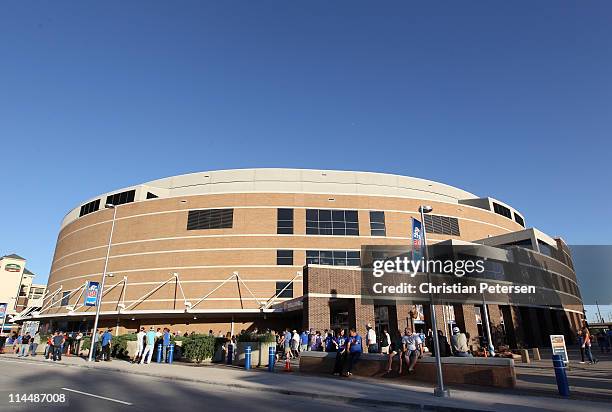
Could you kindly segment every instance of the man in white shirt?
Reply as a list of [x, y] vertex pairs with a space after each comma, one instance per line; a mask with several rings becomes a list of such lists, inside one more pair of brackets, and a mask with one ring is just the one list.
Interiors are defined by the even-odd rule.
[[368, 323], [366, 327], [367, 329], [366, 342], [368, 349], [368, 353], [378, 353], [378, 345], [376, 339], [376, 334], [370, 323]]

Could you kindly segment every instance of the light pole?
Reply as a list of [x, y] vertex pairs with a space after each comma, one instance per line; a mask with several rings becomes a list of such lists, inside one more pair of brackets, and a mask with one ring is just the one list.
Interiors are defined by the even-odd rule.
[[[434, 390], [434, 395], [440, 397], [450, 397], [450, 391], [444, 387], [439, 342], [437, 330], [436, 313], [433, 296], [430, 288], [429, 296], [433, 334], [435, 357], [437, 377], [437, 386]], [[432, 212], [433, 208], [431, 206], [423, 205], [419, 207], [421, 219], [422, 227], [421, 227], [423, 239], [423, 244], [425, 252], [425, 268], [427, 275], [427, 281], [431, 286], [431, 275], [428, 266], [429, 254], [427, 245], [425, 223], [423, 214]]]
[[102, 300], [102, 296], [104, 289], [105, 281], [106, 277], [113, 277], [112, 273], [107, 274], [107, 270], [111, 246], [112, 242], [112, 238], [116, 219], [117, 207], [112, 204], [106, 204], [105, 207], [113, 209], [113, 215], [106, 256], [105, 260], [100, 289], [97, 296], [96, 303], [96, 311], [92, 333], [91, 338], [90, 351], [89, 349], [88, 361], [92, 361], [94, 349], [97, 342], [94, 342], [95, 334], [97, 329], [100, 311]]

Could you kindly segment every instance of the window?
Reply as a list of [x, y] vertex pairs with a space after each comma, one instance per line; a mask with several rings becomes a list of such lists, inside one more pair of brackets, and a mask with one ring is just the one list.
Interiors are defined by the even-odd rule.
[[493, 204], [494, 212], [510, 219], [512, 219], [512, 215], [510, 209], [497, 203], [493, 202]]
[[514, 218], [517, 223], [523, 227], [525, 227], [524, 219], [519, 215], [515, 212], [514, 214]]
[[64, 291], [63, 293], [62, 291], [62, 296], [60, 305], [63, 306], [67, 306], [69, 303], [69, 299], [70, 291]]
[[293, 250], [277, 250], [277, 265], [293, 265]]
[[308, 250], [306, 253], [306, 264], [314, 264], [338, 266], [360, 266], [360, 251], [330, 251]]
[[540, 253], [547, 255], [547, 256], [552, 257], [553, 255], [553, 247], [542, 241], [538, 239], [538, 244]]
[[359, 236], [358, 214], [356, 210], [330, 210], [306, 209], [306, 234], [319, 235]]
[[459, 227], [458, 220], [459, 219], [445, 216], [433, 215], [425, 214], [424, 216], [426, 232], [430, 234], [438, 234], [447, 235], [460, 236], [460, 232]]
[[293, 228], [294, 224], [294, 213], [293, 209], [288, 209], [278, 208], [277, 211], [277, 234], [293, 234], [294, 232]]
[[232, 228], [233, 224], [233, 209], [205, 209], [203, 210], [193, 210], [189, 211], [187, 225], [187, 230], [216, 229]]
[[386, 236], [385, 221], [385, 215], [383, 211], [370, 211], [370, 220], [371, 236]]
[[147, 192], [146, 199], [152, 199], [157, 198], [159, 197], [155, 194], [150, 192]]
[[122, 204], [134, 202], [135, 194], [135, 190], [126, 191], [107, 196], [106, 204], [111, 204], [116, 206]]
[[88, 203], [81, 206], [80, 211], [79, 217], [81, 217], [90, 213], [92, 213], [98, 210], [99, 210], [100, 203], [100, 199], [97, 199], [93, 201]]
[[293, 283], [289, 282], [277, 281], [276, 284], [276, 296], [280, 298], [293, 298]]
[[27, 285], [21, 285], [20, 288], [19, 296], [21, 297], [25, 297], [26, 296], [28, 291], [27, 290]]

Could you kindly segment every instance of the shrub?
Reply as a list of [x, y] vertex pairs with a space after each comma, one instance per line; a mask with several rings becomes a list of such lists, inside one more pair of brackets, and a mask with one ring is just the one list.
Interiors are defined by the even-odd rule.
[[276, 342], [276, 335], [269, 333], [259, 334], [255, 334], [247, 332], [244, 332], [237, 336], [237, 342]]
[[182, 343], [182, 349], [184, 357], [197, 363], [201, 363], [202, 361], [213, 357], [215, 348], [215, 337], [201, 334], [196, 334], [183, 338]]
[[133, 333], [126, 334], [117, 336], [113, 336], [112, 341], [112, 356], [117, 357], [126, 357], [130, 355], [127, 352], [127, 342], [132, 341], [137, 341], [137, 335]]

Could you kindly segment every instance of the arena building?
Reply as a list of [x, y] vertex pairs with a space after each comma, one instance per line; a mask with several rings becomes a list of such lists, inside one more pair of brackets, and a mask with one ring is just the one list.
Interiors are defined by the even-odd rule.
[[[409, 245], [412, 219], [419, 217], [419, 206], [426, 204], [434, 208], [425, 220], [429, 243], [452, 240], [526, 249], [555, 277], [559, 292], [574, 298], [573, 303], [559, 307], [490, 307], [491, 317], [515, 330], [511, 340], [514, 345], [545, 343], [546, 333], [558, 331], [571, 337], [584, 314], [568, 248], [563, 241], [526, 226], [525, 216], [508, 204], [489, 197], [479, 197], [461, 189], [423, 179], [379, 173], [340, 171], [281, 169], [243, 169], [194, 173], [156, 180], [93, 197], [69, 211], [61, 224], [43, 306], [30, 316], [51, 327], [72, 330], [91, 328], [95, 309], [83, 305], [88, 280], [101, 282], [108, 250], [109, 254], [106, 283], [101, 308], [101, 325], [133, 330], [139, 326], [169, 326], [172, 331], [237, 331], [241, 329], [290, 326], [326, 329], [332, 326], [356, 325], [360, 329], [368, 322], [400, 328], [420, 322], [427, 328], [428, 312], [426, 305], [397, 305], [385, 308], [362, 304], [356, 286], [361, 247], [365, 245]], [[478, 306], [459, 307], [451, 314], [440, 313], [440, 319], [455, 322], [480, 335]], [[531, 331], [539, 331], [536, 339]]]

